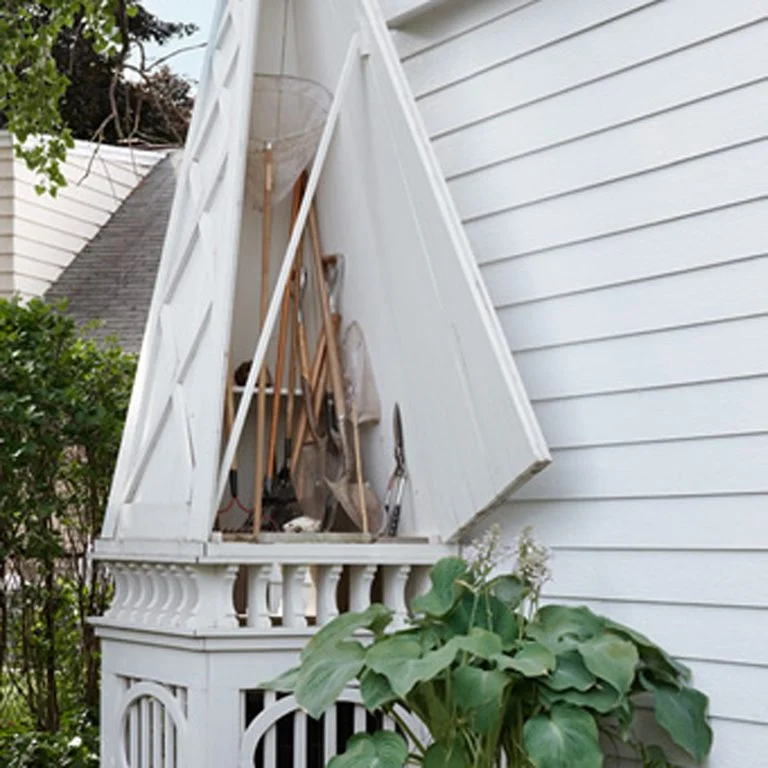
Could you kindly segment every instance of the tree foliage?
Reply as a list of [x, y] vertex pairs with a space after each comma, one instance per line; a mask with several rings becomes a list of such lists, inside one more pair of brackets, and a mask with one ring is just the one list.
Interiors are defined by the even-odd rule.
[[28, 304], [0, 300], [0, 658], [1, 684], [16, 693], [33, 728], [54, 733], [62, 725], [62, 714], [98, 708], [98, 657], [96, 640], [86, 618], [106, 609], [110, 587], [100, 565], [88, 563], [86, 555], [100, 529], [134, 372], [134, 360], [113, 344], [102, 346], [83, 338], [70, 317], [36, 299]]
[[[143, 46], [148, 42], [161, 43], [193, 33], [194, 25], [161, 21], [133, 0], [5, 0], [0, 7], [0, 122], [15, 136], [17, 152], [41, 178], [40, 189], [54, 192], [66, 183], [59, 167], [75, 138], [112, 142], [144, 140], [154, 143], [182, 143], [192, 106], [189, 85], [166, 69], [147, 64]], [[139, 64], [131, 64], [131, 56], [137, 53]], [[133, 71], [133, 80], [126, 76], [129, 69]]]

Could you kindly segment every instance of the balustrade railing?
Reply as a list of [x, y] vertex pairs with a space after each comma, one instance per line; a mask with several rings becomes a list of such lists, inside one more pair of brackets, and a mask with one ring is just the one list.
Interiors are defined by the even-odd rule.
[[449, 546], [425, 542], [382, 544], [324, 544], [287, 542], [257, 545], [234, 542], [212, 543], [203, 555], [192, 558], [167, 559], [162, 562], [133, 559], [126, 553], [111, 557], [104, 552], [99, 558], [107, 562], [115, 581], [115, 593], [112, 605], [104, 618], [106, 622], [141, 628], [183, 630], [248, 630], [252, 631], [303, 630], [323, 625], [343, 611], [362, 611], [373, 602], [382, 602], [394, 611], [393, 628], [400, 628], [407, 622], [409, 597], [427, 589], [429, 568], [441, 557], [453, 550]]

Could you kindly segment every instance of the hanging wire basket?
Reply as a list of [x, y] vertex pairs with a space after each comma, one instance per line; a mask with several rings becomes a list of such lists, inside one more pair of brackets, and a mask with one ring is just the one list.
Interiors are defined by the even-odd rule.
[[332, 100], [331, 93], [321, 85], [306, 79], [282, 75], [260, 75], [254, 75], [248, 152], [247, 181], [249, 192], [258, 209], [263, 209], [264, 197], [265, 149], [271, 146], [273, 161], [273, 187], [272, 200], [275, 204], [285, 197], [316, 151]]

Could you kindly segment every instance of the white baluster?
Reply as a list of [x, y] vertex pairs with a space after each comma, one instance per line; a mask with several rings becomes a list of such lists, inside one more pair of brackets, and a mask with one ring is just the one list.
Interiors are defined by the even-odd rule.
[[341, 565], [322, 565], [317, 567], [317, 623], [320, 627], [338, 615], [337, 588], [343, 569]]
[[390, 626], [391, 630], [397, 630], [406, 626], [409, 615], [406, 600], [406, 588], [411, 569], [411, 565], [400, 565], [396, 566], [387, 566], [383, 567], [384, 575], [384, 604], [393, 611], [393, 620]]
[[158, 700], [154, 700], [152, 708], [152, 768], [161, 768], [164, 764], [162, 758], [162, 731], [164, 707], [162, 703]]
[[372, 564], [366, 565], [356, 565], [350, 567], [350, 611], [355, 612], [360, 612], [365, 610], [371, 603], [371, 587], [379, 566]]
[[156, 585], [153, 565], [145, 563], [141, 565], [139, 570], [142, 587], [142, 597], [137, 618], [142, 624], [146, 624], [150, 622], [151, 607], [156, 599]]
[[139, 699], [140, 719], [139, 741], [140, 745], [140, 759], [139, 764], [140, 768], [150, 768], [149, 758], [150, 754], [150, 708], [151, 702], [150, 698], [145, 696]]
[[284, 565], [283, 570], [283, 626], [297, 628], [306, 627], [307, 623], [304, 610], [303, 587], [307, 572], [307, 567], [298, 565]]
[[[264, 749], [264, 768], [277, 768], [276, 727], [274, 723], [266, 732], [263, 739]], [[264, 691], [264, 711], [266, 711], [275, 704], [277, 700], [276, 693], [272, 691]]]
[[324, 725], [324, 764], [327, 764], [337, 753], [338, 748], [337, 737], [337, 705], [332, 705], [325, 713], [323, 717]]
[[362, 705], [354, 704], [354, 724], [353, 729], [354, 733], [362, 733], [366, 731], [367, 727], [367, 713], [365, 708]]
[[262, 628], [271, 628], [271, 622], [268, 603], [268, 593], [272, 571], [272, 565], [266, 565], [252, 566], [248, 568], [248, 590], [247, 623], [249, 627]]
[[307, 758], [307, 715], [302, 711], [297, 711], [294, 716], [294, 742], [293, 746], [294, 760], [294, 768], [306, 768]]

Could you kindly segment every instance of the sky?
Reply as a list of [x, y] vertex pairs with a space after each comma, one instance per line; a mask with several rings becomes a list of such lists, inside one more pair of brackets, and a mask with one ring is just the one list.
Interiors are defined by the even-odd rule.
[[[207, 42], [211, 20], [216, 4], [216, 0], [143, 0], [143, 4], [146, 9], [162, 19], [167, 21], [195, 23], [200, 29], [195, 36], [179, 41], [175, 41], [161, 48], [156, 46], [149, 47], [148, 54], [155, 57], [167, 55], [171, 51], [194, 44]], [[179, 74], [197, 81], [201, 70], [204, 56], [204, 49], [200, 49], [174, 56], [168, 63], [171, 68]]]

